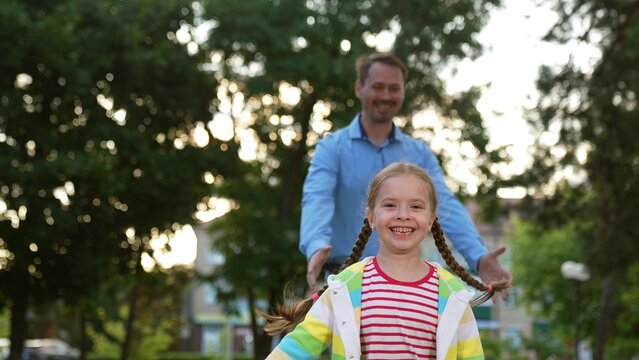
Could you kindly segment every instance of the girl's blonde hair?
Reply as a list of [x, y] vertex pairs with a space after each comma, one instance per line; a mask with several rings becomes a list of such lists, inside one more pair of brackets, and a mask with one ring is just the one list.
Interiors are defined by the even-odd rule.
[[[503, 280], [487, 285], [477, 280], [456, 261], [450, 249], [446, 243], [444, 234], [436, 217], [431, 229], [436, 247], [444, 260], [451, 270], [466, 283], [484, 293], [471, 301], [471, 306], [476, 306], [491, 298], [495, 292], [504, 290], [509, 287], [508, 281]], [[437, 211], [437, 201], [434, 184], [429, 175], [419, 166], [405, 162], [395, 162], [386, 167], [376, 175], [369, 187], [366, 204], [367, 212], [372, 211], [381, 186], [387, 179], [400, 175], [415, 175], [424, 182], [430, 194], [432, 210]], [[277, 308], [278, 315], [260, 314], [268, 321], [264, 328], [267, 333], [272, 335], [290, 331], [301, 321], [314, 302], [313, 297], [290, 304], [280, 304]], [[350, 255], [341, 267], [340, 271], [360, 260], [367, 242], [372, 232], [370, 224], [366, 218]], [[320, 296], [329, 286], [325, 285], [316, 295]]]

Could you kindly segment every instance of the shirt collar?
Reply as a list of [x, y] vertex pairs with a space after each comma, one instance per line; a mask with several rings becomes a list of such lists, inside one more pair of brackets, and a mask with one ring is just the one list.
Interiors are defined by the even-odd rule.
[[[350, 127], [349, 132], [351, 138], [355, 138], [365, 140], [369, 139], [361, 122], [361, 114], [357, 114]], [[398, 139], [397, 134], [398, 130], [393, 122], [392, 124], [392, 128], [390, 133], [388, 137], [389, 142], [393, 142]]]

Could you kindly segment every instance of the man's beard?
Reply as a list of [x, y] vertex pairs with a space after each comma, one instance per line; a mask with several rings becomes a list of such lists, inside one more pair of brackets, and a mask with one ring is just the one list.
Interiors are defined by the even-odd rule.
[[[374, 116], [370, 119], [375, 123], [382, 124], [391, 123], [397, 112], [396, 111], [390, 115]], [[374, 108], [375, 107], [380, 104], [388, 106], [390, 108], [395, 107], [397, 103], [394, 101], [385, 101], [379, 100], [374, 102], [373, 103]]]
[[376, 116], [371, 118], [372, 122], [379, 124], [385, 124], [393, 121], [394, 116], [387, 116], [379, 117], [381, 116]]

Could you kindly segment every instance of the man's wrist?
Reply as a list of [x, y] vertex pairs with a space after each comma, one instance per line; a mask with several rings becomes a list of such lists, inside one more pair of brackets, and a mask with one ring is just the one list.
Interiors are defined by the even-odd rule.
[[308, 248], [306, 253], [307, 255], [306, 257], [307, 263], [321, 250], [330, 245], [328, 244], [322, 244], [324, 245], [316, 246], [311, 246]]
[[479, 275], [480, 268], [480, 264], [482, 259], [488, 252], [487, 250], [484, 250], [479, 256], [475, 258], [471, 258], [469, 265], [470, 270], [476, 275]]

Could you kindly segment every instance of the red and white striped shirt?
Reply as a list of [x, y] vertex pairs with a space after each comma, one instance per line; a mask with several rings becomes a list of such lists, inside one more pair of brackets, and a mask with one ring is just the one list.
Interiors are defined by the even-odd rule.
[[438, 277], [436, 269], [431, 265], [428, 274], [423, 278], [414, 282], [402, 282], [394, 279], [382, 272], [375, 257], [364, 269], [362, 288], [361, 326], [360, 337], [363, 358], [368, 360], [379, 359], [436, 359], [436, 340], [438, 296]]

